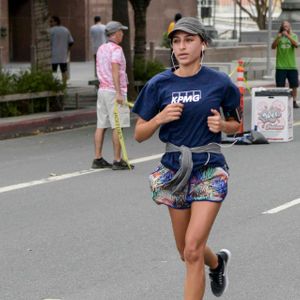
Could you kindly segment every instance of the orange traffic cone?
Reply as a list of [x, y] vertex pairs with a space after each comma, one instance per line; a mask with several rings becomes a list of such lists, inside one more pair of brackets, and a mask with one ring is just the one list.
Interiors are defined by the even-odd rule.
[[[239, 88], [240, 94], [240, 107], [242, 115], [243, 117], [244, 108], [244, 99], [245, 89], [245, 85], [244, 70], [245, 72], [244, 65], [244, 61], [240, 60], [238, 61], [237, 72], [237, 87]], [[244, 121], [242, 117], [240, 125], [239, 133], [243, 133], [244, 131]]]

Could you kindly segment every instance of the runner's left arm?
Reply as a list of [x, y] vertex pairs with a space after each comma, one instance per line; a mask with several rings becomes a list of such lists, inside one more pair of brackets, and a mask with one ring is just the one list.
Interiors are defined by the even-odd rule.
[[229, 117], [224, 120], [218, 110], [212, 109], [211, 108], [212, 115], [207, 118], [207, 124], [209, 128], [209, 130], [215, 133], [222, 132], [226, 133], [227, 134], [233, 134], [237, 132], [240, 126], [240, 123], [232, 117]]

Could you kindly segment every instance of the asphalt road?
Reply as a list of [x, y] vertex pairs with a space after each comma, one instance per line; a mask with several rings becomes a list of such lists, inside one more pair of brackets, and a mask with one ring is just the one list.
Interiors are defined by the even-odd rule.
[[[136, 166], [133, 171], [89, 171], [93, 155], [93, 126], [78, 129], [16, 139], [0, 141], [0, 266], [0, 300], [29, 300], [52, 299], [79, 300], [182, 300], [182, 283], [184, 276], [184, 266], [180, 261], [174, 245], [167, 209], [152, 203], [150, 197], [147, 176], [159, 161], [158, 156], [164, 149], [156, 136], [140, 145], [132, 139], [132, 129], [125, 131], [127, 148], [130, 158]], [[300, 242], [299, 205], [300, 191], [299, 185], [300, 173], [299, 153], [300, 145], [300, 125], [294, 126], [294, 142], [274, 143], [267, 145], [235, 146], [224, 149], [230, 168], [231, 177], [229, 194], [220, 212], [210, 237], [209, 244], [213, 249], [228, 248], [232, 253], [229, 288], [222, 300], [300, 300], [300, 269], [299, 248]], [[104, 147], [107, 160], [112, 159], [109, 131]], [[206, 300], [214, 299], [207, 282]], [[275, 213], [263, 213], [279, 206], [283, 209]], [[297, 110], [295, 119], [299, 124], [300, 114]], [[290, 207], [280, 206], [293, 201]]]

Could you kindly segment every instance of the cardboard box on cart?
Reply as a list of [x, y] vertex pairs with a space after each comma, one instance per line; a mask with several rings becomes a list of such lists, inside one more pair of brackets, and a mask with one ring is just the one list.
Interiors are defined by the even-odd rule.
[[291, 95], [291, 90], [288, 88], [252, 88], [252, 105], [251, 128], [262, 133], [269, 142], [287, 142], [293, 140], [293, 101]]

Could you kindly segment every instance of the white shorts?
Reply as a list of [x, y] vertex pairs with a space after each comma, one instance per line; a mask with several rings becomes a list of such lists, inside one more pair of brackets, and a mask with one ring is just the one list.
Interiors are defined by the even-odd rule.
[[[97, 105], [97, 128], [115, 128], [114, 111], [115, 97], [116, 93], [112, 91], [100, 90], [99, 88], [98, 92]], [[122, 128], [126, 127], [130, 127], [130, 113], [128, 105], [122, 105], [118, 104], [118, 110], [119, 114], [120, 126]], [[123, 97], [126, 99], [126, 96]]]

